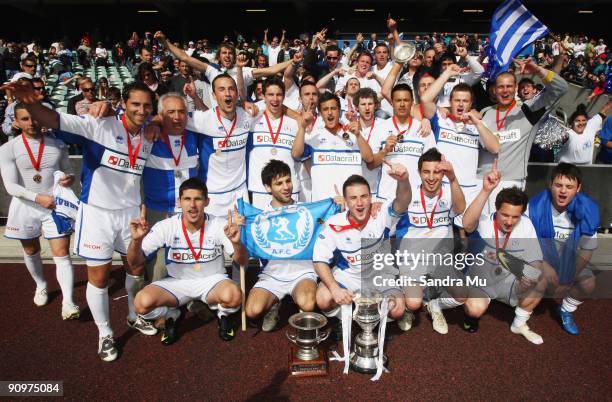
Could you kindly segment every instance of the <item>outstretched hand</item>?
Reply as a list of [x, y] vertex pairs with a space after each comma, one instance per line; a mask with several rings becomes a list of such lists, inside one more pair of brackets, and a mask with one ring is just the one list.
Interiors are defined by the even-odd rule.
[[498, 159], [495, 159], [493, 163], [492, 169], [489, 173], [484, 176], [483, 181], [483, 189], [488, 192], [490, 192], [495, 189], [501, 180], [501, 173], [497, 169]]

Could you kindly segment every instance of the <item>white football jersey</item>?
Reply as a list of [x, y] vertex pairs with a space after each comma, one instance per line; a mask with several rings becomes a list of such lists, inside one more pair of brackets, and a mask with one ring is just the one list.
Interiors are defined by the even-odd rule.
[[193, 233], [187, 231], [191, 243], [196, 255], [200, 253], [197, 262], [186, 240], [182, 227], [182, 213], [158, 222], [144, 238], [142, 244], [142, 250], [146, 257], [152, 256], [161, 248], [165, 248], [165, 262], [169, 276], [179, 279], [191, 279], [207, 277], [214, 274], [226, 274], [225, 270], [223, 248], [228, 254], [233, 255], [233, 247], [231, 242], [225, 235], [223, 229], [226, 222], [222, 219], [212, 218], [206, 214], [203, 243], [200, 249], [200, 229]]

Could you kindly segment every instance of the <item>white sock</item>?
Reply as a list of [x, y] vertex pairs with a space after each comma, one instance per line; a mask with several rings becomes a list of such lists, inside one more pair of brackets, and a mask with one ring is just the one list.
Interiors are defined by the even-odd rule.
[[240, 306], [231, 308], [225, 307], [224, 308], [221, 304], [217, 304], [218, 310], [217, 314], [218, 318], [222, 318], [223, 316], [227, 316], [232, 314], [240, 310]]
[[24, 252], [24, 261], [27, 269], [34, 280], [36, 284], [37, 289], [46, 288], [47, 284], [44, 278], [42, 261], [40, 251], [32, 255], [29, 255]]
[[512, 324], [512, 327], [516, 328], [520, 328], [522, 326], [526, 324], [532, 313], [523, 309], [518, 306], [515, 309], [515, 317]]
[[65, 256], [61, 257], [53, 257], [56, 267], [56, 277], [62, 291], [63, 301], [64, 304], [74, 304], [73, 299], [74, 275], [73, 267], [69, 256]]
[[156, 308], [145, 314], [142, 314], [141, 317], [147, 320], [155, 320], [166, 315], [168, 312], [168, 307], [164, 306], [162, 306]]
[[581, 303], [582, 305], [582, 301], [577, 300], [569, 296], [567, 296], [563, 299], [562, 303], [562, 307], [561, 308], [567, 312], [574, 312]]
[[323, 311], [323, 313], [326, 317], [331, 318], [335, 317], [339, 319], [341, 318], [341, 306], [337, 306], [331, 310], [325, 311]]
[[128, 319], [133, 322], [138, 318], [135, 311], [134, 300], [135, 296], [144, 286], [144, 276], [134, 276], [126, 273], [125, 288], [127, 293], [128, 299]]
[[113, 332], [110, 326], [109, 308], [108, 291], [108, 287], [103, 288], [99, 288], [88, 282], [86, 292], [86, 299], [95, 322], [99, 330], [99, 337], [105, 337], [109, 335], [113, 336]]
[[431, 310], [436, 312], [440, 312], [445, 309], [449, 309], [457, 307], [463, 304], [451, 297], [443, 297], [439, 298], [430, 301]]

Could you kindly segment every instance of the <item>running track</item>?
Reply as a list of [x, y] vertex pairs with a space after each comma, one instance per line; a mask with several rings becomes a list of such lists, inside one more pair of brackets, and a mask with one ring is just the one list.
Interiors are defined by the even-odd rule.
[[369, 381], [369, 376], [352, 373], [343, 376], [340, 363], [332, 362], [329, 378], [287, 379], [287, 355], [289, 344], [285, 337], [286, 317], [296, 310], [289, 302], [283, 305], [281, 320], [282, 329], [272, 333], [264, 333], [252, 328], [240, 333], [234, 341], [226, 343], [218, 339], [216, 322], [205, 324], [188, 314], [182, 322], [180, 340], [170, 347], [161, 346], [158, 336], [148, 337], [127, 329], [125, 319], [127, 311], [126, 298], [112, 299], [125, 295], [122, 270], [114, 269], [110, 288], [112, 325], [123, 354], [114, 363], [103, 363], [96, 355], [97, 331], [85, 302], [86, 275], [82, 266], [76, 269], [75, 301], [82, 307], [82, 318], [76, 322], [63, 322], [60, 317], [61, 299], [52, 266], [44, 266], [51, 298], [50, 305], [37, 309], [32, 302], [33, 283], [22, 264], [1, 264], [3, 279], [0, 288], [0, 303], [4, 312], [0, 352], [0, 380], [64, 380], [64, 397], [73, 400], [311, 400], [500, 400], [610, 400], [612, 393], [610, 363], [612, 359], [612, 303], [608, 300], [587, 301], [576, 316], [582, 334], [577, 338], [563, 332], [551, 314], [554, 305], [550, 300], [539, 307], [530, 321], [530, 326], [544, 337], [544, 344], [536, 347], [508, 330], [514, 312], [505, 306], [496, 303], [481, 321], [481, 330], [475, 334], [467, 334], [458, 327], [463, 318], [460, 311], [446, 312], [450, 330], [447, 336], [435, 334], [423, 310], [416, 328], [401, 335], [394, 326], [388, 327], [394, 336], [386, 345], [391, 371], [375, 384]]

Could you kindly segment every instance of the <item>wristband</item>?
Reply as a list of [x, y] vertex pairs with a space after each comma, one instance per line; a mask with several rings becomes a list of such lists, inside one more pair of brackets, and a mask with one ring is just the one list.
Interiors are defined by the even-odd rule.
[[552, 81], [555, 75], [555, 73], [551, 71], [547, 71], [547, 73], [543, 80], [544, 82], [549, 83]]

